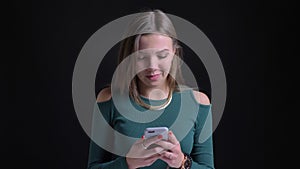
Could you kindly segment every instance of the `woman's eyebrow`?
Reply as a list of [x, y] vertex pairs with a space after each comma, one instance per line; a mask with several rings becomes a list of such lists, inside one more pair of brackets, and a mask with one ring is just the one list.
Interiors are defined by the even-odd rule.
[[168, 52], [170, 50], [168, 49], [162, 49], [164, 50], [157, 51], [156, 54], [159, 54], [164, 52]]
[[[142, 54], [148, 54], [153, 52], [151, 50], [150, 52], [147, 50], [140, 50], [139, 52]], [[162, 49], [164, 50], [157, 51], [154, 53], [159, 54], [165, 52], [169, 52], [169, 49]]]

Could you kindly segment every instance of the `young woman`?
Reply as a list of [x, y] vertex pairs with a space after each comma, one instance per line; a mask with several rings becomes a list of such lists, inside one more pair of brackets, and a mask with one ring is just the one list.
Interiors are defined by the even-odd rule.
[[[113, 168], [126, 168], [130, 169], [141, 168], [153, 169], [178, 168], [190, 168], [195, 169], [214, 168], [212, 135], [203, 141], [199, 140], [200, 135], [207, 117], [210, 112], [211, 106], [209, 99], [204, 93], [190, 89], [182, 90], [179, 84], [183, 84], [183, 80], [180, 68], [181, 49], [177, 40], [176, 32], [170, 19], [161, 10], [155, 10], [141, 13], [131, 24], [127, 34], [132, 36], [126, 38], [122, 41], [119, 55], [119, 64], [122, 65], [115, 78], [118, 82], [115, 90], [110, 87], [102, 89], [98, 95], [97, 100], [97, 104], [106, 120], [113, 129], [125, 135], [137, 138], [128, 151], [125, 156], [119, 156], [105, 150], [92, 141], [90, 147], [88, 169]], [[114, 94], [113, 92], [126, 94], [130, 97], [130, 102], [136, 109], [140, 111], [140, 115], [144, 116], [148, 113], [162, 112], [159, 117], [147, 122], [137, 122], [127, 118], [117, 108], [113, 98]], [[147, 127], [160, 127], [163, 126], [171, 129], [168, 133], [168, 139], [166, 140], [160, 135], [149, 138], [145, 138], [144, 131]], [[181, 128], [185, 128], [186, 124], [191, 126], [187, 132], [183, 134]], [[172, 126], [176, 120], [178, 125], [172, 131]], [[181, 112], [185, 118], [177, 118]], [[179, 134], [185, 136], [178, 139]], [[186, 104], [183, 110], [181, 104]], [[196, 116], [191, 115], [196, 112]]]

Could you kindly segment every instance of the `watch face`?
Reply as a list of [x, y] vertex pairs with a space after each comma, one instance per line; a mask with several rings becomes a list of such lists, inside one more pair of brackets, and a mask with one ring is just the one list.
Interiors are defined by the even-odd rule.
[[188, 154], [185, 162], [184, 164], [184, 168], [186, 169], [190, 169], [192, 162], [191, 158]]
[[187, 160], [184, 165], [185, 169], [188, 169], [190, 166], [190, 162], [191, 161]]

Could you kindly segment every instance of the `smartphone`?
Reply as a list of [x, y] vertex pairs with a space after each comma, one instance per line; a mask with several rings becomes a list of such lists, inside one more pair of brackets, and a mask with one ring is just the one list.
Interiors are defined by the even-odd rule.
[[168, 133], [169, 129], [166, 127], [148, 127], [150, 128], [146, 128], [144, 132], [144, 135], [146, 139], [154, 136], [161, 135], [162, 135], [164, 140], [168, 140]]

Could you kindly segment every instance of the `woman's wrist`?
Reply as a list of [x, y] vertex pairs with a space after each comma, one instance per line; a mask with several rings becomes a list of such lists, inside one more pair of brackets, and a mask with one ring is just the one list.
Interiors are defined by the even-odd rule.
[[180, 161], [180, 162], [178, 167], [175, 168], [181, 169], [182, 166], [185, 158], [185, 156], [183, 152], [181, 152], [180, 157], [179, 155]]
[[127, 157], [126, 156], [126, 161], [128, 168], [129, 169], [137, 169], [131, 165], [130, 166], [130, 161], [128, 160], [131, 160]]

